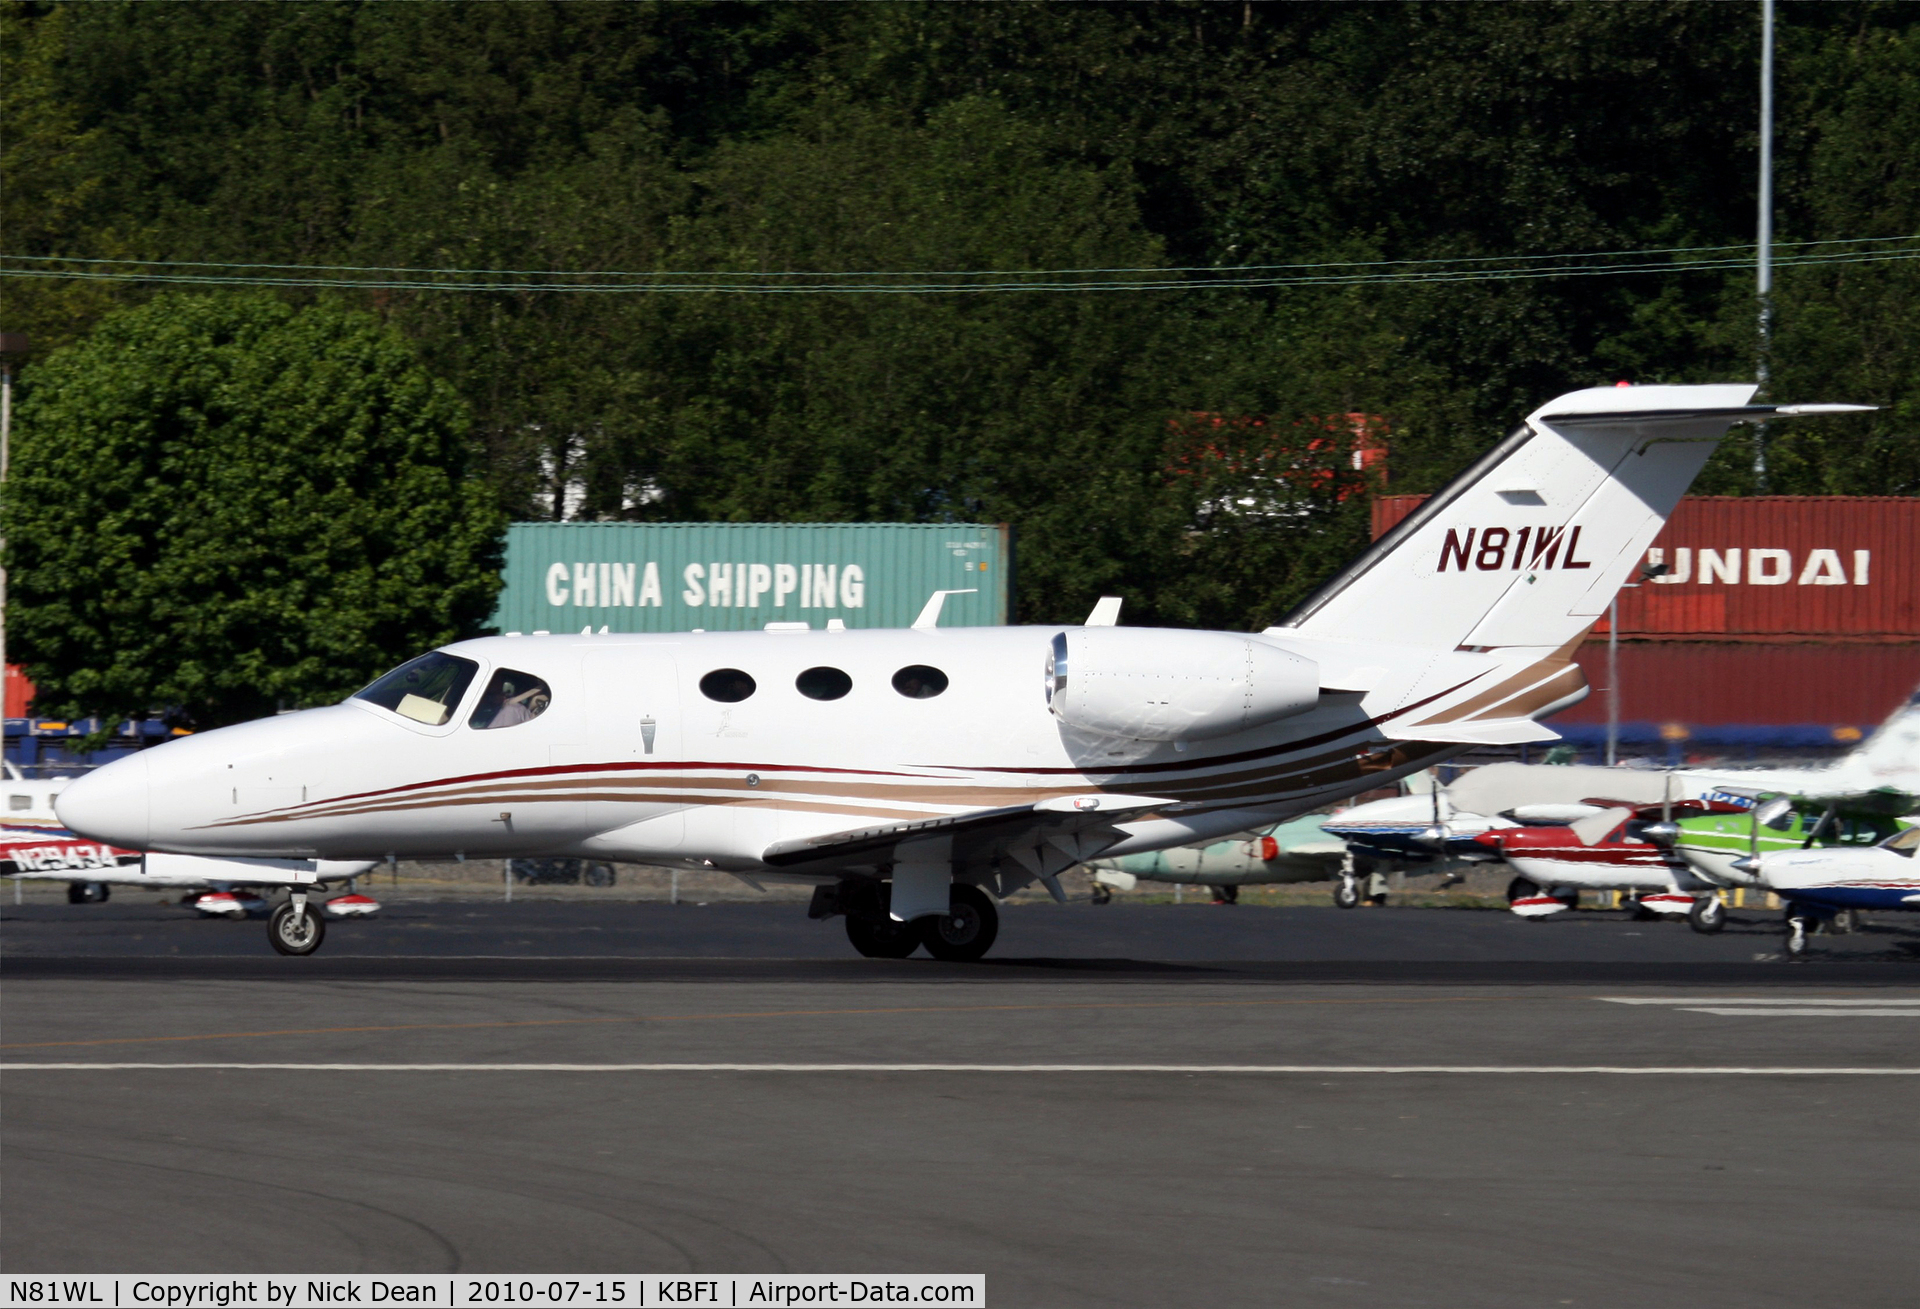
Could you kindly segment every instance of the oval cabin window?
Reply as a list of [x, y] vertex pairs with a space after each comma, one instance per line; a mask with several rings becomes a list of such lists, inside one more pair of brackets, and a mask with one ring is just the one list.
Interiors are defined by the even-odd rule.
[[743, 701], [752, 696], [758, 687], [752, 676], [741, 670], [728, 668], [715, 670], [704, 676], [699, 683], [701, 693], [711, 700], [723, 703], [735, 703]]
[[945, 691], [950, 683], [948, 677], [939, 669], [924, 665], [913, 665], [902, 668], [893, 675], [892, 684], [895, 690], [904, 697], [915, 699], [926, 699], [936, 697]]
[[840, 699], [849, 693], [852, 688], [852, 680], [846, 672], [833, 667], [821, 666], [805, 670], [796, 677], [796, 686], [802, 695], [814, 700], [827, 701]]

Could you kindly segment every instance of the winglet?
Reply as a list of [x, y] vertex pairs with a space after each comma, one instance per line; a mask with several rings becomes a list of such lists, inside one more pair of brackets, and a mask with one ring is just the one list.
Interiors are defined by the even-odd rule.
[[977, 588], [935, 590], [911, 626], [914, 630], [924, 630], [937, 628], [946, 597], [950, 595], [975, 593]]
[[1104, 596], [1099, 599], [1083, 625], [1087, 627], [1100, 626], [1117, 626], [1123, 598], [1115, 596]]

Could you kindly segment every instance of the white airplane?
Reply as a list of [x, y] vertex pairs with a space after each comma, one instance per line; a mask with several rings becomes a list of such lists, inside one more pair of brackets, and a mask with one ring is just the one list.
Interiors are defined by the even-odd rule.
[[[852, 945], [869, 956], [979, 959], [998, 932], [994, 898], [1037, 880], [1062, 899], [1058, 873], [1088, 859], [1189, 844], [1283, 821], [1428, 766], [1472, 745], [1559, 739], [1536, 720], [1583, 697], [1587, 684], [1570, 654], [1639, 561], [1687, 485], [1733, 422], [1862, 407], [1749, 405], [1750, 385], [1593, 388], [1553, 400], [1290, 614], [1260, 634], [1117, 627], [1118, 600], [1102, 600], [1084, 626], [939, 629], [940, 592], [910, 629], [480, 637], [420, 655], [340, 704], [195, 734], [107, 765], [64, 790], [57, 811], [72, 829], [123, 846], [237, 860], [550, 855], [717, 869], [748, 879], [814, 883], [813, 917], [845, 914]], [[275, 949], [303, 955], [320, 945], [324, 921], [306, 907], [309, 884], [290, 876], [291, 896], [268, 923]]]
[[1766, 852], [1740, 862], [1758, 883], [1786, 901], [1787, 952], [1795, 957], [1805, 953], [1808, 933], [1837, 914], [1863, 909], [1920, 911], [1920, 864], [1915, 863], [1915, 850], [1920, 848], [1920, 826], [1909, 826], [1870, 847], [1830, 847]]

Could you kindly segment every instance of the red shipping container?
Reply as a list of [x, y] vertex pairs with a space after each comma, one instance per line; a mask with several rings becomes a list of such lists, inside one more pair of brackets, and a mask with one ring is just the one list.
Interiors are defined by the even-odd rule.
[[5, 669], [4, 692], [4, 717], [9, 718], [27, 717], [36, 690], [20, 666], [8, 664]]
[[[1621, 641], [1841, 642], [1909, 644], [1920, 640], [1920, 498], [1908, 497], [1684, 497], [1648, 554], [1648, 563], [1664, 563], [1673, 571], [1665, 578], [1621, 591], [1619, 602]], [[1372, 506], [1372, 531], [1377, 539], [1425, 499], [1421, 496], [1377, 497]], [[1604, 636], [1604, 618], [1593, 631]]]
[[[1677, 739], [1740, 740], [1740, 729], [1755, 738], [1777, 739], [1782, 733], [1760, 729], [1790, 729], [1794, 743], [1845, 745], [1872, 731], [1920, 685], [1920, 645], [1747, 642], [1621, 642], [1618, 651], [1620, 718], [1629, 738], [1665, 729]], [[1586, 742], [1596, 734], [1567, 731], [1571, 726], [1605, 727], [1608, 709], [1607, 643], [1591, 639], [1574, 654], [1593, 690], [1585, 701], [1548, 719], [1548, 727]]]

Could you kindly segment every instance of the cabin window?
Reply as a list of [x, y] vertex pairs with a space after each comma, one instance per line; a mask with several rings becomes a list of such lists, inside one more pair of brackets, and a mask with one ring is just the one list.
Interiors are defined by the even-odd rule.
[[723, 703], [736, 703], [746, 700], [754, 694], [757, 688], [755, 680], [743, 670], [727, 668], [712, 671], [705, 675], [699, 683], [702, 694], [711, 700]]
[[9, 798], [9, 810], [14, 811], [23, 811], [32, 809], [32, 797], [28, 795], [11, 794]]
[[892, 684], [895, 690], [904, 697], [915, 699], [928, 699], [938, 696], [946, 690], [949, 684], [948, 676], [939, 669], [925, 665], [911, 665], [900, 669], [893, 675]]
[[479, 669], [474, 661], [435, 650], [400, 666], [380, 678], [353, 697], [371, 702], [407, 718], [431, 726], [443, 725], [449, 721]]
[[550, 688], [543, 680], [530, 674], [510, 669], [501, 669], [495, 673], [481, 697], [469, 721], [471, 727], [478, 730], [505, 728], [528, 722], [546, 712], [551, 702]]
[[796, 687], [802, 695], [814, 700], [827, 701], [837, 700], [847, 695], [852, 689], [852, 678], [841, 669], [825, 666], [806, 669], [796, 677]]

